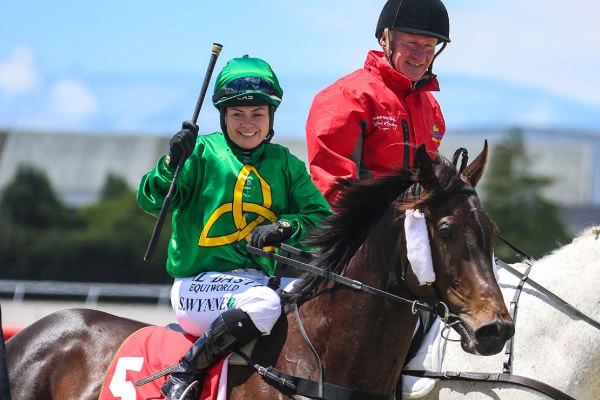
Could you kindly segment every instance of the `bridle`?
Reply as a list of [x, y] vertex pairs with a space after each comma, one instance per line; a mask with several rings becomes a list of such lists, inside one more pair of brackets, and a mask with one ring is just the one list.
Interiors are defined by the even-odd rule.
[[[474, 382], [499, 382], [515, 384], [533, 389], [557, 400], [575, 400], [574, 398], [555, 388], [542, 382], [529, 378], [512, 374], [512, 364], [514, 352], [514, 336], [506, 343], [505, 352], [507, 357], [503, 365], [503, 373], [482, 373], [447, 371], [443, 372], [418, 370], [404, 370], [402, 374], [446, 380], [462, 380]], [[600, 330], [600, 322], [596, 321], [562, 299], [541, 285], [532, 280], [528, 276], [532, 268], [534, 259], [522, 250], [498, 234], [499, 239], [522, 257], [528, 265], [524, 273], [520, 272], [496, 257], [496, 264], [520, 279], [510, 305], [510, 314], [516, 328], [516, 323], [518, 304], [523, 287], [527, 283], [558, 306], [564, 312], [570, 316], [584, 321], [595, 328]], [[459, 172], [466, 168], [467, 149], [461, 148], [454, 153], [453, 163], [456, 167], [459, 156], [463, 157]]]
[[[485, 382], [508, 383], [530, 388], [557, 400], [575, 400], [574, 398], [559, 390], [545, 383], [530, 378], [512, 374], [513, 349], [514, 335], [506, 344], [505, 349], [506, 359], [503, 364], [503, 373], [491, 373], [452, 371], [441, 372], [424, 370], [404, 370], [402, 374], [414, 376], [446, 380], [459, 380], [475, 382]], [[512, 248], [517, 250], [528, 262], [528, 266], [523, 274], [497, 258], [496, 262], [498, 266], [506, 270], [520, 279], [511, 302], [509, 311], [516, 329], [516, 323], [518, 303], [524, 284], [527, 283], [561, 307], [567, 314], [583, 320], [595, 328], [600, 329], [600, 324], [528, 277], [530, 271], [532, 267], [532, 258], [505, 239], [501, 237], [499, 238]]]
[[[318, 399], [348, 400], [358, 398], [366, 400], [389, 400], [391, 395], [381, 395], [363, 392], [332, 384], [323, 381], [323, 370], [320, 358], [309, 338], [303, 326], [298, 310], [298, 305], [294, 302], [294, 309], [299, 329], [305, 341], [315, 357], [319, 366], [319, 380], [315, 381], [287, 374], [272, 367], [261, 366], [241, 351], [234, 351], [240, 356], [262, 376], [265, 381], [281, 391]], [[458, 315], [451, 313], [447, 305], [436, 296], [437, 300], [433, 305], [399, 296], [384, 290], [379, 289], [349, 278], [298, 260], [248, 245], [246, 250], [252, 254], [268, 258], [290, 266], [298, 270], [327, 279], [354, 290], [363, 292], [392, 301], [409, 305], [413, 315], [421, 311], [429, 312], [439, 317], [448, 327], [458, 321]], [[316, 256], [300, 249], [281, 243], [278, 247], [288, 254], [303, 258], [309, 261], [314, 260]], [[456, 322], [450, 322], [449, 318], [457, 318]]]
[[[309, 263], [315, 260], [315, 255], [297, 248], [281, 243], [277, 247], [288, 254], [304, 259], [306, 262], [247, 245], [248, 253], [270, 259], [292, 267], [293, 268], [334, 282], [357, 291], [361, 291], [391, 301], [410, 305], [411, 314], [415, 315], [420, 311], [429, 312], [439, 317], [445, 325], [445, 329], [449, 329], [454, 325], [461, 322], [458, 315], [450, 312], [448, 305], [441, 300], [435, 283], [429, 285], [434, 295], [430, 297], [435, 299], [432, 305], [418, 300], [409, 299], [363, 283], [318, 267]], [[236, 351], [266, 382], [282, 391], [313, 398], [342, 400], [356, 398], [376, 400], [388, 399], [389, 395], [377, 395], [330, 384], [323, 381], [323, 370], [320, 358], [304, 329], [298, 310], [298, 305], [294, 302], [294, 309], [299, 329], [305, 341], [315, 357], [319, 366], [319, 380], [315, 381], [287, 374], [272, 367], [261, 366], [241, 351]], [[449, 195], [453, 195], [461, 193], [476, 194], [475, 188], [465, 184], [460, 188]], [[269, 287], [279, 286], [280, 276], [276, 275], [274, 279], [275, 283], [270, 282]], [[402, 279], [408, 287], [403, 271]], [[450, 321], [451, 317], [454, 321]]]

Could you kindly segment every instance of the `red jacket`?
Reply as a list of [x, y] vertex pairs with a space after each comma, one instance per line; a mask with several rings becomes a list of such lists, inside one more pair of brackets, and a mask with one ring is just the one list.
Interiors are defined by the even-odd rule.
[[313, 101], [306, 125], [306, 132], [310, 172], [313, 182], [332, 204], [338, 193], [329, 187], [337, 177], [364, 179], [388, 174], [393, 170], [411, 163], [416, 147], [424, 143], [430, 155], [434, 157], [445, 131], [445, 123], [438, 103], [430, 92], [440, 90], [435, 76], [414, 90], [410, 79], [392, 69], [381, 51], [369, 51], [364, 68], [343, 77], [316, 95]]

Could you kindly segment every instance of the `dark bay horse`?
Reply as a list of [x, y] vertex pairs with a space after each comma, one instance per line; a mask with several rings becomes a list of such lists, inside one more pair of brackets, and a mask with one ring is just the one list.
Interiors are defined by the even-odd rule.
[[[413, 169], [402, 171], [392, 176], [357, 182], [341, 181], [344, 191], [336, 212], [311, 239], [321, 247], [315, 265], [393, 294], [434, 304], [443, 300], [452, 313], [453, 326], [462, 337], [462, 346], [468, 352], [485, 355], [498, 353], [515, 330], [493, 274], [492, 253], [497, 230], [484, 211], [474, 190], [483, 172], [487, 157], [487, 142], [482, 152], [460, 175], [451, 162], [440, 156], [432, 161], [423, 146], [416, 150]], [[320, 278], [307, 277], [295, 292], [283, 298], [287, 309], [295, 301], [306, 332], [320, 358], [325, 382], [369, 394], [392, 395], [398, 381], [416, 323], [410, 304], [393, 301], [349, 288]], [[67, 310], [52, 314], [27, 327], [7, 342], [7, 355], [13, 398], [18, 399], [98, 399], [105, 372], [119, 346], [127, 336], [145, 324], [90, 310]], [[319, 378], [319, 363], [301, 335], [295, 312], [287, 312], [276, 324], [271, 335], [258, 341], [252, 358], [261, 365], [271, 365], [286, 373], [314, 380]], [[432, 286], [420, 286], [407, 261], [403, 224], [404, 210], [409, 208], [420, 209], [426, 217], [436, 278]], [[266, 383], [251, 367], [231, 366], [229, 370], [228, 393], [230, 399], [259, 399], [290, 398]], [[418, 182], [421, 186], [420, 195], [410, 189]]]

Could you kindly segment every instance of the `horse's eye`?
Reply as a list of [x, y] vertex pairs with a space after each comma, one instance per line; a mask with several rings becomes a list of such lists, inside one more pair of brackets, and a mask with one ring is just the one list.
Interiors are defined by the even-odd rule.
[[453, 238], [453, 231], [449, 224], [444, 224], [439, 227], [438, 232], [441, 238], [445, 240], [449, 240]]

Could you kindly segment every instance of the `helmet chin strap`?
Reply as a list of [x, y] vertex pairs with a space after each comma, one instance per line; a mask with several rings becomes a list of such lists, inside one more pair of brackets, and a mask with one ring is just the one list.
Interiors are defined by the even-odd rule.
[[269, 113], [269, 131], [263, 142], [266, 143], [270, 142], [272, 138], [274, 135], [274, 131], [273, 127], [274, 119], [275, 106], [271, 104], [268, 105]]
[[398, 71], [393, 63], [391, 56], [392, 56], [392, 54], [391, 37], [389, 28], [385, 28], [383, 32], [384, 37], [385, 35], [385, 40], [383, 48], [384, 54], [388, 62], [395, 71]]
[[446, 41], [442, 41], [442, 46], [439, 51], [436, 52], [432, 60], [428, 69], [429, 74], [432, 74], [432, 67], [435, 60], [442, 52], [446, 47], [448, 43]]

